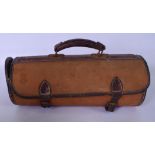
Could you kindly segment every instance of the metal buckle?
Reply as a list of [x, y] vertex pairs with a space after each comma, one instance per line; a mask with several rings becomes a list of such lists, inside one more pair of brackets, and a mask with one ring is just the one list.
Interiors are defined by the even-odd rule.
[[39, 92], [41, 99], [40, 103], [42, 107], [47, 108], [45, 107], [50, 107], [51, 106], [49, 102], [51, 97], [51, 87], [48, 81], [44, 80], [43, 80], [40, 85], [39, 90]]

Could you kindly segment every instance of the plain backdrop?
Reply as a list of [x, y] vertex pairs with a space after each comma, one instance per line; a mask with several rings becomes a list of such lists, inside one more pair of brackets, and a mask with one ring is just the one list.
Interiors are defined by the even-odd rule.
[[[155, 34], [135, 34], [137, 33], [132, 34], [122, 33], [124, 34], [114, 33], [101, 33], [95, 34], [96, 33], [88, 34], [90, 33], [85, 34], [68, 33], [36, 34], [23, 34], [0, 34], [0, 121], [64, 121], [96, 121], [94, 122], [103, 121], [155, 121]], [[141, 106], [135, 107], [123, 107], [116, 109], [114, 113], [106, 112], [103, 107], [55, 107], [47, 108], [23, 106], [19, 106], [12, 104], [9, 98], [6, 84], [4, 66], [6, 57], [14, 57], [18, 56], [47, 55], [55, 52], [54, 51], [53, 48], [56, 43], [70, 39], [74, 39], [75, 38], [81, 38], [90, 39], [101, 42], [106, 45], [106, 53], [111, 54], [122, 54], [120, 53], [129, 54], [140, 54], [147, 60], [150, 71], [151, 77], [151, 83], [147, 93], [146, 98], [144, 102]], [[85, 48], [73, 48], [67, 49], [61, 52], [65, 54], [89, 54], [97, 52], [96, 50]]]

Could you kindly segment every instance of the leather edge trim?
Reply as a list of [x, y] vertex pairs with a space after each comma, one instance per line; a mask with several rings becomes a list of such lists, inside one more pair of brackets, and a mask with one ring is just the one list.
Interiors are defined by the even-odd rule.
[[6, 58], [5, 63], [5, 73], [7, 86], [8, 90], [9, 96], [12, 102], [15, 104], [14, 102], [14, 98], [13, 95], [14, 97], [11, 84], [12, 83], [11, 80], [12, 72], [13, 60], [15, 60], [11, 57], [7, 57], [9, 58]]
[[[48, 98], [65, 98], [80, 97], [88, 97], [97, 96], [101, 96], [110, 95], [111, 97], [112, 93], [106, 93], [98, 92], [94, 92], [92, 93], [83, 93], [79, 94], [81, 93], [73, 94], [54, 94]], [[25, 96], [20, 94], [13, 89], [12, 88], [13, 93], [19, 97], [26, 99], [41, 99], [41, 97], [39, 96]], [[122, 95], [131, 95], [143, 93], [147, 90], [141, 90], [143, 91], [131, 92], [123, 92]]]
[[[63, 57], [59, 57], [60, 53], [56, 58], [55, 56], [53, 60], [51, 57], [49, 57], [51, 54], [50, 55], [46, 56], [48, 55], [40, 56], [32, 56], [18, 57], [17, 56], [14, 60], [15, 65], [17, 63], [23, 63], [36, 62], [40, 62], [57, 61], [63, 61], [61, 60], [65, 61], [69, 60], [69, 61], [73, 60], [73, 61], [77, 60], [81, 60], [85, 59], [90, 60], [103, 60], [101, 59], [105, 60], [105, 57], [92, 57], [92, 54], [84, 55], [64, 55]], [[130, 54], [108, 54], [104, 53], [103, 55], [108, 55], [107, 59], [108, 58], [110, 60], [127, 60], [140, 59], [142, 58], [138, 55]]]
[[140, 101], [137, 105], [138, 106], [142, 105], [142, 104], [144, 101], [146, 96], [147, 90], [143, 93], [143, 94]]
[[139, 55], [139, 56], [142, 60], [143, 61], [147, 71], [148, 78], [148, 82], [146, 86], [146, 91], [147, 89], [150, 85], [150, 80], [151, 82], [150, 75], [150, 71], [148, 65], [146, 61], [143, 57]]

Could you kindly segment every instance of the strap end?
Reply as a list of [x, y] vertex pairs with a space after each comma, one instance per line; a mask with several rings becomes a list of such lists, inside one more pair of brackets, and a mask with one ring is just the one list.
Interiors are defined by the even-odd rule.
[[115, 110], [116, 104], [117, 103], [111, 102], [105, 105], [105, 110], [111, 112], [113, 112]]

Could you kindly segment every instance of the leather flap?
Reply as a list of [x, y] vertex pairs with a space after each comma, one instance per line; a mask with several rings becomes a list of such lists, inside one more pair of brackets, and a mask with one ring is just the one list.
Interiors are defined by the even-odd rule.
[[123, 59], [121, 58], [117, 59], [112, 58], [106, 59], [97, 59], [89, 58], [85, 59], [75, 58], [60, 58], [62, 59], [51, 58], [44, 61], [40, 59], [35, 58], [30, 61], [30, 59], [15, 61], [13, 66], [12, 81], [12, 86], [15, 93], [22, 97], [39, 97], [39, 87], [42, 82], [46, 81], [50, 84], [51, 88], [51, 96], [56, 95], [61, 96], [62, 94], [66, 95], [75, 94], [79, 95], [86, 94], [93, 94], [91, 95], [100, 94], [102, 95], [107, 94], [111, 94], [110, 89], [111, 82], [113, 77], [117, 76], [121, 81], [123, 85], [123, 94], [131, 94], [140, 93], [146, 90], [149, 85], [149, 73], [147, 65], [142, 57], [138, 57], [133, 59], [132, 58], [128, 59], [129, 58]]

